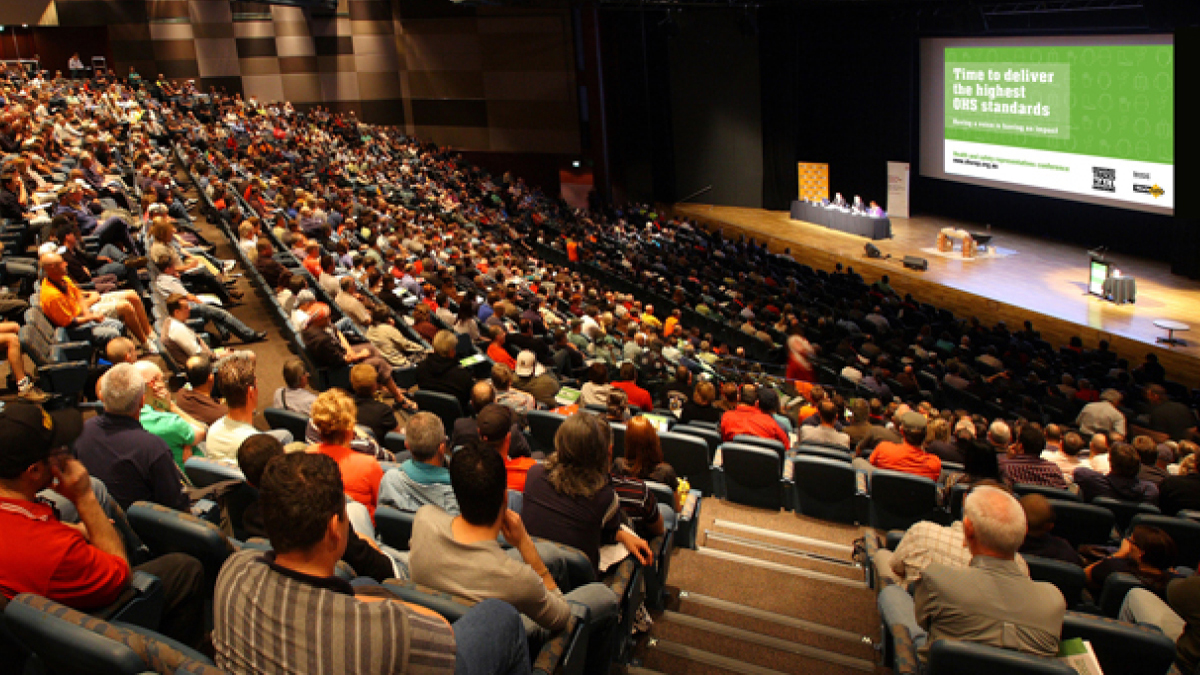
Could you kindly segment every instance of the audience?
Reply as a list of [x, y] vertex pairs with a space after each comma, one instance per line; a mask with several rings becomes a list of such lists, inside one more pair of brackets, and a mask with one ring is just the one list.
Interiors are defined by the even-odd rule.
[[1026, 424], [1020, 428], [1017, 443], [1011, 447], [1010, 453], [999, 457], [1000, 472], [1006, 481], [1013, 484], [1028, 484], [1063, 489], [1068, 487], [1061, 470], [1056, 464], [1041, 458], [1045, 445], [1044, 434], [1031, 424]]
[[1074, 482], [1080, 489], [1081, 494], [1085, 501], [1090, 501], [1100, 496], [1129, 501], [1155, 503], [1158, 498], [1158, 488], [1151, 482], [1143, 480], [1138, 477], [1141, 465], [1137, 453], [1130, 444], [1118, 442], [1113, 445], [1109, 454], [1111, 458], [1111, 469], [1107, 476], [1087, 467], [1079, 467], [1074, 474]]
[[447, 467], [449, 449], [443, 423], [439, 417], [427, 412], [418, 412], [409, 421], [406, 429], [405, 444], [411, 456], [397, 468], [388, 470], [381, 481], [378, 499], [380, 504], [391, 506], [404, 511], [415, 512], [423, 505], [434, 505], [451, 515], [459, 514], [459, 506], [451, 485], [451, 477]]
[[738, 388], [738, 404], [736, 408], [722, 415], [720, 423], [720, 431], [723, 441], [731, 441], [736, 436], [742, 434], [779, 441], [785, 449], [791, 446], [791, 441], [773, 417], [765, 413], [757, 407], [758, 391], [754, 385], [745, 384]]
[[900, 423], [903, 442], [899, 443], [884, 441], [879, 443], [869, 457], [869, 466], [866, 466], [861, 458], [857, 458], [853, 461], [857, 467], [869, 472], [872, 468], [885, 469], [927, 477], [935, 481], [939, 479], [941, 472], [941, 459], [926, 452], [922, 447], [924, 443], [927, 424], [926, 418], [918, 412], [908, 411], [901, 416]]
[[1027, 534], [1019, 550], [1020, 553], [1058, 560], [1081, 566], [1084, 562], [1072, 545], [1064, 539], [1052, 534], [1056, 518], [1054, 508], [1044, 496], [1036, 494], [1028, 494], [1019, 499], [1026, 516], [1027, 526]]
[[415, 376], [419, 389], [447, 394], [453, 396], [458, 400], [463, 411], [469, 410], [471, 390], [475, 380], [466, 369], [461, 366], [457, 357], [458, 338], [453, 332], [442, 330], [427, 338], [432, 342], [433, 352], [416, 367]]
[[320, 437], [320, 443], [309, 447], [308, 452], [327, 455], [336, 461], [340, 471], [347, 495], [366, 508], [372, 520], [376, 509], [383, 472], [375, 457], [350, 449], [349, 444], [353, 438], [357, 415], [356, 405], [351, 397], [339, 389], [333, 388], [320, 394], [313, 406], [311, 420]]
[[277, 389], [274, 393], [272, 399], [272, 407], [308, 415], [318, 395], [309, 386], [309, 376], [306, 366], [301, 359], [293, 357], [284, 362], [283, 371], [285, 386]]
[[237, 450], [245, 439], [259, 433], [267, 433], [278, 438], [283, 445], [293, 442], [292, 434], [286, 430], [275, 429], [262, 432], [253, 425], [259, 394], [254, 359], [247, 357], [225, 359], [218, 366], [216, 376], [217, 384], [228, 405], [228, 414], [215, 422], [209, 429], [206, 442], [206, 457], [231, 463], [236, 461]]
[[1179, 576], [1170, 569], [1176, 564], [1178, 551], [1175, 543], [1168, 534], [1159, 528], [1145, 525], [1137, 525], [1121, 541], [1120, 548], [1112, 555], [1085, 568], [1089, 590], [1098, 598], [1109, 575], [1119, 572], [1135, 575], [1149, 590], [1164, 599], [1168, 583]]
[[800, 432], [800, 443], [839, 447], [848, 450], [850, 449], [850, 435], [835, 428], [838, 415], [838, 410], [833, 401], [826, 399], [818, 403], [817, 410], [820, 422], [818, 426], [802, 425]]

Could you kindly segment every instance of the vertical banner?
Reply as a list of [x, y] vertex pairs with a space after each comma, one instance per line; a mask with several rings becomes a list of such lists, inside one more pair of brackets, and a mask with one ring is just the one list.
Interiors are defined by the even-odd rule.
[[910, 165], [906, 162], [888, 162], [887, 167], [888, 196], [887, 201], [887, 212], [890, 217], [909, 218]]
[[829, 198], [829, 165], [824, 163], [802, 163], [797, 164], [798, 182], [798, 198], [819, 201]]

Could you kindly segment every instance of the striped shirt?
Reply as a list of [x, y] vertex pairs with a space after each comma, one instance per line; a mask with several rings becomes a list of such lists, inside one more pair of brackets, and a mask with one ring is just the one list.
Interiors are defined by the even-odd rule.
[[213, 639], [218, 667], [230, 673], [304, 673], [313, 675], [374, 674], [451, 675], [455, 669], [455, 644], [452, 629], [442, 621], [417, 614], [398, 602], [363, 602], [354, 598], [354, 588], [342, 579], [307, 576], [274, 564], [274, 554], [250, 550], [234, 553], [222, 568], [216, 584]]

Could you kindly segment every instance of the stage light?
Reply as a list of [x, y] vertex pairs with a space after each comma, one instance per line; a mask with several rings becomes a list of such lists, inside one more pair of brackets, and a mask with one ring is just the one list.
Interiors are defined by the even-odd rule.
[[582, 163], [578, 160], [572, 160], [571, 164], [573, 168], [580, 168]]

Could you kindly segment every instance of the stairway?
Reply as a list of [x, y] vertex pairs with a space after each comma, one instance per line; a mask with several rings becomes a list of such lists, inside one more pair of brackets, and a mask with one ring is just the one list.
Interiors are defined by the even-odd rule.
[[852, 557], [852, 541], [860, 535], [860, 528], [822, 522], [787, 513], [775, 513], [706, 499], [697, 550], [677, 550], [671, 567], [670, 596], [665, 610], [654, 614], [654, 627], [638, 642], [633, 662], [625, 671], [631, 675], [802, 675], [847, 675], [875, 672], [879, 622], [874, 591], [866, 586], [866, 572]]

